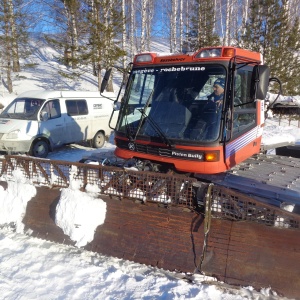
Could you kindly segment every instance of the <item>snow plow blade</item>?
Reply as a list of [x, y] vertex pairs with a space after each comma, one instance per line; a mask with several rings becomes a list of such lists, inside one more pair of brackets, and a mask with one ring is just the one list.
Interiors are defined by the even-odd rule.
[[[21, 156], [6, 156], [0, 163], [2, 178], [8, 178], [0, 184], [7, 190], [7, 183], [14, 170], [18, 169], [36, 186], [37, 194], [28, 202], [24, 218], [25, 232], [33, 236], [55, 242], [71, 245], [76, 244], [55, 223], [56, 208], [61, 196], [61, 188], [67, 188], [71, 182], [70, 170], [74, 170], [72, 175], [83, 182], [83, 188], [88, 184], [97, 184], [101, 189], [99, 196], [106, 204], [106, 215], [104, 223], [96, 228], [93, 241], [86, 245], [84, 249], [173, 271], [204, 274], [233, 285], [252, 286], [258, 290], [270, 287], [280, 295], [291, 298], [299, 299], [300, 291], [300, 216], [267, 204], [243, 194], [221, 186], [210, 184], [203, 200], [205, 207], [204, 212], [198, 209], [194, 199], [193, 188], [198, 183], [195, 179], [174, 175], [145, 172], [136, 172], [117, 168], [59, 161], [52, 161]], [[163, 193], [168, 201], [157, 200]], [[155, 183], [149, 185], [150, 181]]]

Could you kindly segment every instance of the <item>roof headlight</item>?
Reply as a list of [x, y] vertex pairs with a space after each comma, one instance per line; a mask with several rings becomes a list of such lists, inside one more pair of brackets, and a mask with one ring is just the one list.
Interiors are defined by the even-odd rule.
[[222, 48], [212, 48], [208, 49], [204, 49], [199, 52], [196, 56], [196, 58], [200, 58], [217, 57], [221, 57], [222, 55]]
[[220, 57], [221, 55], [221, 49], [212, 49], [211, 51], [211, 55], [209, 56], [214, 57]]
[[196, 54], [195, 58], [201, 58], [218, 57], [232, 57], [236, 55], [235, 50], [234, 48], [230, 47], [218, 47], [214, 48], [206, 48], [201, 50]]
[[209, 50], [204, 50], [200, 52], [196, 57], [205, 58], [211, 56], [209, 54]]
[[146, 54], [142, 54], [136, 55], [135, 59], [135, 63], [143, 63], [152, 62], [154, 58], [154, 56], [153, 55], [149, 53], [144, 53]]

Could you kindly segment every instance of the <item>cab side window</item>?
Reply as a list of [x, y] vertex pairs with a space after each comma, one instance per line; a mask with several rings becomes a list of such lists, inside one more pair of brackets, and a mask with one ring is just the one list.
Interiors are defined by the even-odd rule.
[[88, 114], [88, 109], [86, 100], [66, 100], [67, 113], [69, 116], [86, 115]]
[[250, 96], [250, 90], [252, 71], [252, 67], [245, 67], [239, 68], [235, 80], [235, 89], [234, 106], [233, 129], [233, 135], [238, 135], [243, 133], [256, 125], [256, 102], [251, 101]]

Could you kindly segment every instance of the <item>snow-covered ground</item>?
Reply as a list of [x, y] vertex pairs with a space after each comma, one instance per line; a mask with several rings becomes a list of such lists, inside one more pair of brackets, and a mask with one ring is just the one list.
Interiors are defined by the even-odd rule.
[[[193, 283], [180, 278], [185, 274], [177, 274], [151, 267], [111, 257], [107, 257], [86, 251], [80, 248], [92, 240], [95, 229], [105, 221], [106, 209], [105, 203], [90, 188], [90, 193], [82, 193], [79, 189], [81, 184], [75, 180], [70, 182], [70, 187], [62, 190], [56, 216], [56, 222], [71, 239], [77, 242], [75, 247], [60, 245], [30, 237], [29, 233], [25, 234], [22, 220], [25, 213], [27, 203], [36, 193], [36, 189], [17, 169], [10, 180], [5, 177], [0, 178], [8, 182], [8, 188], [4, 189], [0, 186], [0, 281], [1, 299], [11, 300], [18, 299], [39, 299], [43, 300], [54, 299], [80, 299], [161, 299], [165, 300], [178, 299], [209, 299], [213, 300], [262, 299], [285, 299], [277, 295], [269, 286], [257, 292], [251, 286], [245, 287], [230, 287], [218, 281], [214, 278], [197, 275], [193, 275]], [[61, 160], [67, 158], [73, 162], [90, 152], [89, 148], [74, 145], [60, 150], [51, 154], [52, 158]], [[104, 149], [94, 150], [98, 152], [105, 151], [113, 151], [114, 146], [108, 142]]]
[[95, 228], [105, 221], [106, 210], [105, 203], [92, 192], [82, 193], [77, 182], [71, 182], [70, 187], [62, 190], [56, 216], [56, 223], [77, 243], [77, 247], [55, 244], [25, 235], [22, 221], [25, 211], [27, 202], [36, 194], [36, 188], [22, 176], [20, 171], [16, 170], [13, 176], [13, 181], [8, 181], [8, 187], [5, 191], [0, 185], [0, 283], [1, 299], [11, 300], [20, 299], [37, 299], [41, 300], [56, 299], [66, 300], [103, 299], [161, 299], [165, 300], [178, 299], [209, 299], [213, 300], [262, 299], [285, 299], [280, 297], [269, 287], [264, 288], [260, 291], [255, 291], [251, 286], [245, 287], [230, 287], [218, 281], [214, 278], [200, 275], [194, 275], [191, 283], [183, 279], [184, 274], [177, 274], [151, 267], [111, 257], [107, 257], [83, 250], [80, 248], [92, 239]]
[[[83, 250], [79, 247], [85, 245], [90, 239], [95, 227], [105, 220], [105, 203], [95, 195], [94, 190], [84, 196], [84, 201], [89, 202], [93, 208], [93, 212], [98, 212], [97, 217], [89, 210], [90, 222], [86, 223], [85, 212], [81, 208], [83, 196], [79, 189], [78, 183], [72, 182], [69, 188], [62, 190], [61, 201], [58, 207], [57, 224], [77, 243], [77, 247], [58, 245], [37, 239], [24, 234], [22, 221], [27, 203], [36, 193], [35, 187], [17, 172], [11, 180], [0, 178], [9, 182], [8, 189], [3, 189], [0, 185], [0, 226], [0, 298], [9, 300], [46, 299], [144, 299], [213, 299], [282, 299], [268, 287], [257, 292], [251, 287], [232, 288], [217, 281], [213, 278], [207, 278], [199, 275], [195, 276], [192, 283], [176, 278], [180, 275], [123, 260], [103, 256]], [[62, 73], [71, 74], [71, 70], [59, 64], [57, 58], [59, 53], [39, 40], [31, 43], [33, 54], [21, 64], [36, 64], [35, 68], [28, 68], [18, 74], [14, 81], [14, 94], [8, 95], [4, 85], [0, 85], [0, 103], [6, 105], [19, 94], [24, 91], [35, 89], [97, 90], [97, 82], [87, 67], [83, 67], [75, 71], [83, 74], [75, 80], [67, 78], [58, 74], [58, 69]], [[263, 139], [265, 144], [270, 144], [279, 141], [279, 137], [292, 143], [300, 140], [299, 130], [297, 124], [291, 124], [287, 126], [278, 126], [278, 120], [271, 118], [266, 125]], [[48, 158], [72, 161], [78, 161], [83, 157], [95, 152], [110, 151], [114, 149], [112, 136], [102, 149], [95, 150], [81, 145], [71, 145], [57, 150], [49, 154]], [[79, 222], [86, 227], [84, 231], [79, 231], [74, 227]], [[165, 51], [165, 48], [154, 44], [155, 50]], [[116, 92], [120, 76], [115, 79]], [[74, 204], [72, 211], [66, 207]]]
[[31, 300], [35, 299], [42, 300], [77, 300], [114, 300], [119, 299], [142, 300], [159, 299], [163, 300], [184, 299], [230, 300], [251, 299], [283, 299], [273, 294], [269, 288], [264, 289], [260, 293], [255, 291], [251, 287], [237, 288], [230, 288], [220, 283], [208, 284], [202, 282], [211, 278], [197, 276], [192, 284], [180, 279], [174, 278], [174, 274], [154, 268], [115, 258], [110, 258], [93, 253], [76, 249], [78, 248], [60, 245], [19, 234], [3, 228], [0, 231], [0, 264], [0, 283], [1, 299], [10, 300]]

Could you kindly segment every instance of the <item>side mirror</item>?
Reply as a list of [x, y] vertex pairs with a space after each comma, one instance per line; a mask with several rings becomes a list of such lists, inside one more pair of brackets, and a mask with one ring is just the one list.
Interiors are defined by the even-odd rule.
[[42, 111], [40, 115], [41, 121], [47, 121], [49, 119], [49, 115], [48, 112], [44, 111]]
[[269, 84], [270, 70], [268, 66], [264, 65], [257, 65], [255, 66], [254, 66], [251, 80], [250, 95], [251, 98], [254, 102], [257, 98], [258, 99], [262, 100], [266, 98], [267, 93]]
[[101, 84], [100, 93], [102, 94], [104, 91], [108, 83], [112, 70], [112, 68], [108, 68], [110, 69], [107, 69]]

